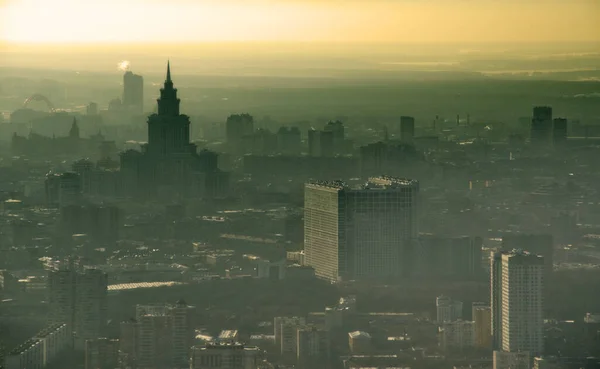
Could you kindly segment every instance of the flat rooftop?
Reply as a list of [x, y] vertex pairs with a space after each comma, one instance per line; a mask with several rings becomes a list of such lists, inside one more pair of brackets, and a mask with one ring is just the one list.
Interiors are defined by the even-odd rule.
[[369, 178], [367, 182], [356, 186], [352, 186], [341, 180], [327, 181], [311, 181], [306, 184], [307, 187], [318, 188], [324, 188], [334, 190], [383, 190], [388, 189], [411, 188], [418, 187], [419, 182], [415, 180], [397, 177], [383, 176]]
[[185, 284], [181, 282], [171, 281], [167, 281], [165, 282], [146, 282], [132, 283], [114, 284], [108, 286], [108, 291], [117, 291], [137, 289], [144, 288], [148, 288], [167, 287]]

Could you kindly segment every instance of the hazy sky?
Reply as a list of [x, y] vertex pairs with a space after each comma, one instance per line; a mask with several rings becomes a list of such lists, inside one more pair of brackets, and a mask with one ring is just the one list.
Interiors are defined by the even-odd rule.
[[5, 41], [38, 43], [138, 41], [149, 42], [180, 41], [285, 41], [289, 40], [302, 41], [455, 42], [528, 42], [600, 41], [600, 0], [172, 0], [0, 0], [0, 39]]

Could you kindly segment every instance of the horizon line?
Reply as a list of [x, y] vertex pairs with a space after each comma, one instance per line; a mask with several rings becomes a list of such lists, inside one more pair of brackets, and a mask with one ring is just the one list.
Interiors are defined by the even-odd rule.
[[174, 46], [189, 45], [246, 44], [297, 44], [320, 45], [332, 44], [339, 45], [413, 45], [417, 44], [424, 45], [532, 45], [570, 45], [577, 44], [600, 45], [600, 40], [592, 40], [570, 41], [565, 40], [553, 41], [526, 40], [512, 41], [495, 40], [482, 42], [470, 41], [453, 41], [449, 42], [431, 41], [374, 41], [329, 40], [221, 40], [157, 41], [135, 41], [131, 40], [115, 41], [64, 41], [50, 42], [18, 41], [4, 40], [0, 39], [0, 45], [17, 46], [35, 46], [40, 47], [63, 46]]

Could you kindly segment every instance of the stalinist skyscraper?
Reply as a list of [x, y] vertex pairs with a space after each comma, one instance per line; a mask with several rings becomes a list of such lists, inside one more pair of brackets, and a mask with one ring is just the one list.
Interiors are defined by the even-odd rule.
[[177, 95], [177, 91], [171, 78], [170, 63], [168, 63], [166, 79], [164, 83], [164, 87], [160, 89], [160, 97], [157, 101], [158, 107], [158, 113], [150, 115], [148, 119], [148, 142], [145, 149], [148, 153], [156, 157], [167, 157], [176, 154], [186, 154], [195, 153], [196, 146], [190, 143], [190, 121], [187, 115], [180, 114], [180, 100]]
[[148, 117], [148, 142], [141, 146], [143, 151], [129, 150], [121, 154], [121, 179], [125, 194], [134, 197], [143, 197], [155, 200], [171, 201], [184, 198], [197, 197], [222, 197], [227, 190], [229, 177], [227, 173], [219, 170], [217, 164], [217, 154], [206, 150], [197, 153], [197, 146], [190, 142], [190, 120], [188, 116], [180, 113], [180, 102], [171, 77], [170, 63], [168, 63], [164, 86], [160, 90], [160, 96], [157, 100], [158, 112]]

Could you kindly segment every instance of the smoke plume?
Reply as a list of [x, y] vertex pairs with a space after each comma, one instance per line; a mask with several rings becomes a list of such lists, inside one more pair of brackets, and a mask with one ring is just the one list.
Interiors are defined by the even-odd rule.
[[124, 72], [129, 70], [130, 68], [130, 62], [126, 60], [124, 60], [117, 63], [117, 66], [120, 71], [124, 71]]

